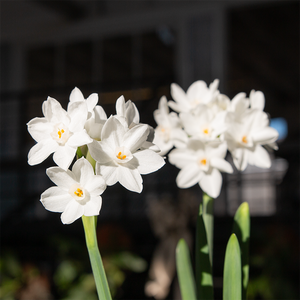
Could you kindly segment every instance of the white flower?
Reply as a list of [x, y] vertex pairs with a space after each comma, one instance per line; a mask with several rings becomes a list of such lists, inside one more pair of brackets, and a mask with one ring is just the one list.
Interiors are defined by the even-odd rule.
[[192, 137], [196, 137], [204, 141], [212, 141], [218, 139], [219, 135], [223, 133], [226, 129], [225, 119], [226, 115], [225, 112], [220, 112], [216, 114], [213, 109], [205, 105], [200, 105], [194, 109], [194, 114], [188, 113], [180, 113], [180, 118], [182, 121], [183, 126], [188, 135]]
[[278, 132], [269, 126], [269, 121], [265, 112], [257, 109], [249, 109], [239, 117], [238, 120], [231, 123], [225, 135], [228, 146], [228, 150], [232, 153], [234, 163], [238, 170], [244, 171], [248, 164], [263, 168], [269, 168], [271, 165], [271, 161], [268, 152], [260, 145], [266, 145], [274, 143], [278, 137]]
[[216, 79], [213, 83], [212, 82], [208, 88], [204, 81], [197, 81], [192, 84], [188, 89], [186, 93], [184, 92], [182, 88], [175, 83], [171, 84], [171, 95], [175, 101], [169, 101], [168, 104], [174, 111], [179, 112], [190, 112], [196, 107], [200, 104], [207, 104], [215, 99], [219, 93], [218, 88], [219, 80]]
[[131, 128], [138, 124], [140, 120], [139, 113], [134, 103], [130, 100], [129, 99], [126, 103], [123, 95], [117, 99], [116, 104], [116, 110], [117, 114], [115, 116], [122, 124], [124, 127]]
[[164, 156], [174, 145], [177, 147], [183, 147], [187, 141], [187, 137], [186, 133], [182, 130], [182, 126], [181, 122], [176, 113], [173, 112], [169, 113], [169, 110], [166, 97], [162, 96], [159, 102], [158, 109], [154, 111], [154, 118], [158, 126], [155, 129], [155, 136], [153, 142], [155, 144], [159, 147], [161, 151], [159, 154]]
[[260, 91], [251, 90], [249, 98], [250, 100], [251, 109], [258, 109], [262, 111], [263, 111], [265, 104], [265, 99], [264, 94]]
[[[91, 94], [87, 99], [85, 99], [81, 91], [76, 86], [72, 91], [69, 97], [70, 103], [77, 102], [85, 102], [87, 106], [88, 111], [90, 114], [92, 113], [95, 106], [97, 105], [98, 101], [98, 94], [96, 93]], [[88, 117], [89, 119], [89, 116]]]
[[231, 166], [224, 158], [228, 149], [225, 144], [213, 143], [203, 143], [202, 141], [195, 139], [190, 139], [186, 148], [172, 150], [169, 156], [169, 161], [177, 167], [181, 169], [176, 179], [177, 187], [184, 188], [188, 188], [198, 183], [203, 191], [207, 193], [211, 197], [215, 198], [219, 196], [222, 184], [222, 177], [220, 171], [230, 173], [234, 172]]
[[28, 124], [28, 130], [31, 135], [37, 144], [30, 149], [28, 156], [28, 163], [31, 165], [35, 165], [40, 163], [46, 159], [51, 153], [54, 153], [53, 159], [58, 166], [66, 170], [70, 165], [75, 155], [77, 147], [90, 143], [92, 140], [88, 135], [84, 127], [87, 117], [87, 106], [84, 102], [80, 102], [69, 103], [67, 112], [63, 109], [58, 101], [53, 98], [49, 97], [42, 105], [42, 110], [45, 117], [32, 119]]
[[86, 159], [82, 158], [74, 163], [72, 171], [68, 170], [66, 171], [58, 167], [52, 167], [47, 169], [46, 172], [49, 177], [57, 186], [51, 187], [44, 192], [41, 196], [41, 202], [46, 209], [53, 212], [62, 212], [61, 219], [63, 224], [70, 224], [83, 215], [88, 216], [92, 216], [99, 215], [102, 203], [102, 199], [100, 195], [104, 192], [106, 185], [102, 176], [98, 175], [94, 175], [94, 170], [90, 163]]
[[114, 184], [119, 181], [121, 185], [122, 185], [129, 190], [141, 193], [142, 189], [142, 178], [140, 174], [149, 174], [161, 168], [165, 163], [162, 157], [150, 149], [141, 149], [145, 142], [149, 133], [149, 127], [143, 124], [139, 124], [130, 129], [125, 128], [117, 118], [113, 116], [111, 116], [104, 125], [102, 130], [101, 141], [94, 141], [88, 145], [91, 156], [96, 160], [96, 173], [102, 175], [109, 186]]

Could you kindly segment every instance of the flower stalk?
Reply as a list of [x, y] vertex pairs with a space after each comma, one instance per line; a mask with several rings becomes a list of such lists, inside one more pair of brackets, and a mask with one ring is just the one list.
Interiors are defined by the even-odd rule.
[[83, 215], [82, 220], [84, 228], [85, 233], [86, 243], [90, 259], [93, 273], [96, 285], [98, 295], [99, 299], [104, 300], [112, 300], [107, 280], [100, 253], [98, 247], [96, 232], [96, 220], [97, 216], [93, 216], [87, 217]]

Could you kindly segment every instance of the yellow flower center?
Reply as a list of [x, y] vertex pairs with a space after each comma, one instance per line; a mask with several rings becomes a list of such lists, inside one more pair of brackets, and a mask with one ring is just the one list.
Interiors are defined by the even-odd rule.
[[58, 134], [60, 140], [61, 138], [63, 133], [65, 132], [64, 129], [62, 129], [58, 131]]
[[202, 159], [201, 161], [200, 159], [200, 164], [205, 165], [206, 165], [207, 162], [206, 159]]
[[117, 156], [118, 159], [124, 160], [126, 157], [126, 155], [122, 155], [122, 152], [120, 151]]
[[82, 197], [83, 196], [83, 192], [80, 188], [76, 188], [78, 189], [74, 191], [74, 194], [79, 197]]
[[242, 137], [242, 142], [246, 144], [248, 143], [247, 137], [245, 136]]
[[208, 134], [209, 132], [209, 131], [206, 127], [203, 131], [204, 134]]

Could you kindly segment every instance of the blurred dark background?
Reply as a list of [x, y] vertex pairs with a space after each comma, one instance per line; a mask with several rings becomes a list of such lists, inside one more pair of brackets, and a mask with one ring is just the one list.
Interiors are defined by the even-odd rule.
[[[266, 101], [265, 110], [272, 120], [279, 122], [282, 133], [279, 143], [279, 150], [272, 153], [272, 166], [268, 171], [250, 167], [244, 172], [225, 176], [221, 195], [215, 202], [215, 230], [214, 275], [216, 299], [221, 298], [223, 263], [226, 244], [231, 231], [233, 214], [241, 202], [248, 200], [251, 212], [250, 275], [249, 299], [299, 299], [299, 27], [299, 1], [160, 1], [156, 0], [134, 1], [7, 1], [1, 0], [1, 99], [0, 103], [1, 127], [0, 179], [1, 269], [0, 299], [96, 299], [80, 219], [71, 225], [62, 225], [60, 215], [46, 211], [39, 202], [40, 194], [52, 185], [44, 170], [54, 164], [52, 156], [40, 165], [29, 167], [26, 154], [35, 143], [27, 132], [26, 123], [33, 118], [42, 116], [41, 104], [49, 96], [54, 97], [66, 108], [70, 92], [76, 85], [86, 97], [93, 92], [99, 93], [99, 103], [109, 115], [115, 113], [115, 101], [121, 94], [135, 103], [140, 112], [141, 122], [156, 126], [152, 115], [161, 96], [166, 95], [170, 100], [170, 84], [175, 81], [186, 90], [195, 80], [205, 80], [208, 84], [216, 78], [220, 79], [220, 91], [231, 98], [240, 92], [250, 93], [252, 89], [264, 91]], [[196, 212], [202, 196], [199, 186], [184, 191], [177, 188], [175, 182], [178, 170], [168, 163], [160, 171], [144, 177], [144, 188], [141, 194], [129, 192], [119, 184], [108, 188], [103, 195], [103, 205], [98, 221], [99, 246], [108, 271], [115, 299], [155, 299], [144, 291], [155, 249], [163, 240], [157, 233], [157, 227], [161, 226], [168, 237], [183, 229], [194, 235]], [[166, 299], [179, 299], [176, 279], [166, 293]], [[178, 211], [186, 217], [180, 226], [176, 223]], [[167, 215], [171, 223], [163, 222]]]

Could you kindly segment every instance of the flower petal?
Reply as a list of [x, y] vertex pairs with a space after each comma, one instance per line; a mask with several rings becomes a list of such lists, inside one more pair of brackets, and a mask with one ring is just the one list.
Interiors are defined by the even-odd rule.
[[87, 107], [89, 112], [92, 112], [96, 105], [97, 105], [98, 101], [98, 94], [96, 93], [94, 93], [90, 95], [86, 100]]
[[72, 172], [73, 172], [77, 181], [78, 182], [84, 187], [87, 182], [92, 179], [94, 175], [94, 171], [92, 166], [89, 162], [88, 160], [83, 157], [82, 157], [75, 162], [72, 168]]
[[66, 171], [59, 167], [51, 167], [46, 170], [46, 172], [47, 176], [51, 179], [50, 180], [63, 190], [68, 191], [71, 186], [77, 183], [77, 181], [75, 175], [69, 170]]
[[40, 163], [46, 159], [49, 155], [57, 150], [59, 146], [52, 138], [47, 139], [39, 141], [36, 145], [35, 145], [31, 148], [28, 154], [28, 164], [31, 165], [35, 165]]
[[200, 186], [203, 191], [207, 193], [210, 197], [215, 198], [217, 198], [219, 195], [221, 190], [222, 182], [222, 176], [220, 172], [216, 169], [211, 169], [213, 170], [209, 173], [205, 173], [203, 177], [201, 179], [199, 183]]
[[105, 180], [106, 184], [110, 186], [116, 184], [114, 183], [118, 182], [118, 165], [117, 165], [112, 161], [105, 164], [96, 163], [96, 174], [101, 175], [102, 175]]
[[65, 145], [66, 146], [59, 146], [53, 156], [53, 159], [56, 164], [60, 167], [65, 170], [67, 170], [74, 158], [76, 153], [76, 148]]
[[101, 164], [104, 164], [109, 162], [112, 161], [112, 157], [109, 155], [113, 155], [114, 151], [106, 142], [99, 142], [94, 140], [92, 143], [88, 144], [88, 148], [91, 155], [93, 159]]
[[246, 149], [242, 148], [237, 148], [232, 152], [233, 160], [235, 165], [238, 170], [243, 171], [246, 169], [248, 162], [248, 152]]
[[266, 127], [252, 134], [252, 138], [254, 142], [264, 145], [265, 144], [267, 144], [275, 142], [278, 138], [279, 134], [278, 135], [278, 131], [271, 127]]
[[73, 200], [69, 202], [61, 216], [61, 220], [63, 224], [69, 224], [74, 222], [74, 221], [82, 216], [84, 212], [84, 206], [80, 204], [75, 200], [73, 198]]
[[192, 154], [195, 154], [193, 152], [188, 150], [184, 148], [180, 148], [182, 149], [175, 149], [170, 152], [168, 156], [169, 160], [170, 163], [181, 169], [185, 167], [185, 166], [196, 162], [196, 157]]
[[67, 145], [71, 147], [75, 147], [76, 148], [80, 146], [86, 145], [92, 142], [93, 142], [93, 140], [87, 133], [85, 129], [82, 130], [77, 132], [76, 132], [69, 138], [66, 144]]
[[111, 116], [105, 123], [103, 127], [101, 135], [101, 139], [102, 141], [106, 141], [112, 149], [115, 149], [120, 146], [123, 141], [123, 138], [125, 134], [125, 129], [118, 119], [113, 116]]
[[204, 174], [197, 165], [198, 164], [188, 164], [190, 165], [186, 165], [179, 173], [176, 179], [176, 184], [177, 182], [178, 187], [183, 188], [187, 188], [191, 187], [200, 181]]
[[48, 121], [55, 124], [61, 122], [68, 126], [70, 120], [67, 113], [62, 107], [60, 103], [55, 99], [50, 97], [49, 96], [45, 102], [44, 100], [42, 107], [43, 113]]
[[52, 124], [48, 122], [46, 118], [35, 118], [30, 121], [29, 121], [27, 125], [28, 127], [28, 131], [35, 141], [39, 142], [40, 141], [43, 139], [45, 139], [49, 138], [50, 134], [53, 130], [53, 126]]
[[70, 201], [72, 201], [72, 197], [70, 196], [68, 192], [64, 191], [58, 187], [54, 186], [49, 188], [45, 191], [42, 193], [40, 201], [47, 210], [54, 212], [63, 212]]
[[76, 87], [75, 87], [70, 94], [69, 98], [70, 102], [78, 102], [78, 101], [80, 102], [85, 101], [84, 97], [80, 89]]
[[124, 138], [122, 145], [123, 146], [127, 148], [133, 153], [140, 148], [147, 139], [149, 132], [149, 126], [144, 124], [140, 124], [135, 126], [131, 129], [125, 133]]
[[68, 115], [70, 116], [71, 120], [71, 121], [69, 125], [69, 130], [73, 132], [74, 133], [82, 130], [87, 119], [88, 114], [87, 105], [84, 100], [84, 102], [69, 102], [68, 107]]
[[137, 151], [134, 155], [134, 156], [138, 161], [138, 166], [137, 168], [140, 174], [148, 174], [156, 171], [162, 167], [165, 163], [164, 159], [158, 154], [150, 150], [143, 150], [141, 151]]
[[221, 158], [217, 157], [214, 157], [210, 159], [210, 165], [215, 168], [223, 172], [229, 173], [233, 173], [233, 169], [229, 162]]
[[102, 194], [106, 188], [106, 183], [102, 175], [94, 175], [85, 185], [84, 187], [88, 190], [91, 196], [97, 196]]
[[266, 149], [259, 145], [256, 145], [254, 152], [252, 152], [249, 156], [251, 155], [251, 164], [261, 168], [269, 168], [271, 165], [271, 160], [269, 155]]
[[84, 215], [87, 216], [94, 216], [99, 215], [102, 204], [102, 197], [100, 196], [95, 196], [89, 201], [88, 201], [84, 207]]
[[142, 184], [143, 181], [141, 176], [137, 169], [131, 169], [121, 165], [118, 168], [118, 180], [120, 183], [122, 185], [129, 190], [135, 192], [141, 193], [143, 187]]
[[265, 99], [264, 94], [260, 91], [256, 91], [252, 90], [249, 97], [250, 99], [251, 108], [253, 109], [257, 109], [262, 111], [264, 109], [265, 103]]

